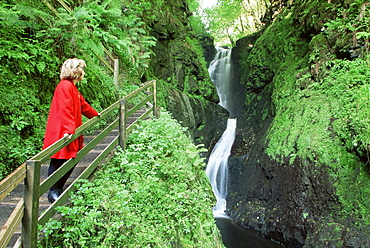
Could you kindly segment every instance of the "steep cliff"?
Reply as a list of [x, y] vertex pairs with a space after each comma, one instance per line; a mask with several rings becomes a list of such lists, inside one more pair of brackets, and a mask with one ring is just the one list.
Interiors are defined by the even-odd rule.
[[370, 201], [370, 172], [368, 164], [369, 85], [370, 81], [368, 55], [369, 47], [368, 32], [370, 7], [363, 1], [290, 1], [264, 30], [238, 41], [233, 51], [234, 60], [234, 85], [245, 92], [244, 105], [238, 107], [238, 133], [230, 163], [230, 180], [228, 202], [228, 213], [242, 226], [259, 230], [267, 237], [278, 241], [289, 247], [370, 247]]
[[212, 39], [206, 35], [195, 34], [189, 21], [191, 14], [186, 0], [171, 0], [161, 7], [161, 17], [151, 21], [146, 21], [151, 29], [151, 33], [157, 40], [157, 44], [153, 49], [154, 55], [151, 61], [150, 65], [153, 75], [160, 79], [159, 89], [163, 107], [170, 111], [174, 117], [180, 121], [183, 126], [187, 127], [190, 137], [198, 143], [204, 144], [208, 148], [212, 142], [217, 141], [226, 126], [226, 120], [228, 117], [228, 112], [218, 105], [218, 98], [216, 90], [211, 81], [207, 69], [207, 63], [204, 56], [213, 57], [215, 52], [212, 44]]

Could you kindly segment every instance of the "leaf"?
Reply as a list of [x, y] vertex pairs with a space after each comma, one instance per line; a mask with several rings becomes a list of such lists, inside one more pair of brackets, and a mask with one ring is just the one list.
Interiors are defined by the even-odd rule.
[[368, 32], [357, 32], [356, 35], [357, 39], [363, 39], [361, 38], [368, 39], [369, 39], [370, 35], [370, 33]]
[[36, 64], [36, 66], [39, 72], [43, 72], [46, 67], [46, 63], [44, 62], [40, 62]]
[[81, 8], [79, 9], [75, 12], [73, 14], [77, 19], [83, 17], [89, 17], [90, 15], [88, 11], [87, 12], [85, 8]]

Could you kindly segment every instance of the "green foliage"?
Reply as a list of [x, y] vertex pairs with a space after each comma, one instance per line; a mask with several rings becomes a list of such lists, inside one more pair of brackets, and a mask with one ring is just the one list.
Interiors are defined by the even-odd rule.
[[[370, 207], [368, 197], [370, 193], [369, 169], [353, 156], [345, 154], [349, 151], [360, 157], [367, 158], [369, 153], [370, 145], [370, 133], [368, 129], [370, 122], [369, 102], [370, 98], [370, 81], [369, 62], [359, 59], [354, 61], [333, 60], [327, 63], [331, 73], [321, 83], [314, 86], [314, 90], [322, 92], [327, 98], [331, 113], [330, 120], [330, 126], [327, 128], [332, 128], [332, 132], [328, 134], [342, 142], [336, 145], [345, 147], [340, 153], [336, 153], [339, 157], [327, 153], [327, 159], [333, 159], [337, 162], [331, 164], [333, 170], [332, 174], [335, 178], [337, 190], [338, 194], [347, 214], [354, 214], [361, 217], [365, 224], [369, 224], [370, 220], [368, 214]], [[329, 152], [333, 152], [332, 148]]]
[[328, 31], [334, 31], [343, 35], [350, 32], [350, 33], [354, 32], [367, 31], [367, 26], [368, 28], [370, 20], [369, 16], [370, 10], [367, 5], [368, 5], [367, 1], [359, 0], [355, 1], [347, 1], [347, 3], [341, 4], [336, 6], [335, 11], [336, 17], [328, 21], [325, 25]]
[[263, 25], [260, 20], [263, 16], [266, 10], [267, 4], [270, 2], [265, 0], [259, 1], [231, 0], [223, 0], [218, 2], [215, 6], [199, 11], [204, 20], [207, 25], [209, 30], [215, 38], [217, 43], [220, 45], [234, 46], [237, 39], [241, 38], [256, 31], [262, 27]]
[[[276, 82], [280, 82], [279, 87], [274, 90], [274, 98], [276, 109], [276, 114], [267, 137], [268, 145], [267, 153], [278, 160], [282, 157], [290, 157], [292, 164], [297, 156], [302, 159], [307, 159], [319, 165], [324, 164], [331, 166], [330, 173], [337, 189], [337, 193], [346, 213], [350, 213], [360, 217], [364, 224], [370, 223], [368, 216], [370, 205], [368, 200], [370, 184], [368, 168], [358, 160], [357, 156], [367, 157], [369, 144], [369, 133], [368, 128], [370, 120], [368, 107], [370, 85], [368, 69], [368, 63], [362, 60], [352, 61], [346, 61], [336, 60], [327, 64], [330, 68], [330, 74], [320, 82], [313, 82], [305, 89], [298, 88], [293, 85], [295, 79], [285, 74], [276, 78]], [[285, 86], [281, 82], [290, 83]]]
[[[78, 85], [80, 91], [93, 107], [100, 111], [115, 101], [117, 93], [113, 83], [113, 74], [107, 66], [112, 64], [106, 53], [120, 59], [120, 70], [122, 83], [129, 81], [136, 82], [146, 73], [152, 53], [150, 48], [156, 44], [156, 40], [148, 34], [149, 27], [140, 18], [143, 5], [129, 1], [108, 0], [100, 1], [95, 0], [83, 1], [66, 1], [67, 7], [62, 6], [58, 1], [11, 0], [0, 3], [0, 72], [2, 76], [0, 80], [0, 86], [2, 90], [0, 94], [0, 126], [2, 131], [0, 149], [0, 179], [37, 152], [41, 147], [47, 115], [53, 92], [59, 80], [59, 69], [63, 61], [68, 58], [77, 57], [84, 59], [87, 64], [85, 80]], [[47, 6], [46, 1], [52, 5]]]
[[308, 33], [314, 30], [318, 33], [323, 31], [327, 39], [334, 49], [338, 50], [338, 51], [360, 46], [365, 47], [369, 45], [368, 34], [368, 28], [370, 24], [370, 9], [367, 1], [363, 0], [341, 1], [326, 1], [314, 0], [316, 1], [306, 0], [302, 1], [301, 0], [292, 2], [295, 7], [293, 10], [297, 25], [295, 26], [303, 33]]
[[214, 86], [212, 82], [209, 77], [208, 71], [206, 70], [207, 66], [205, 59], [203, 55], [203, 50], [199, 43], [199, 41], [195, 39], [190, 37], [186, 37], [184, 46], [189, 49], [191, 53], [195, 55], [194, 57], [199, 58], [195, 61], [197, 61], [197, 67], [200, 70], [196, 73], [189, 71], [186, 74], [185, 81], [184, 92], [201, 99], [209, 97], [213, 94], [214, 90]]
[[[261, 89], [271, 82], [275, 73], [282, 69], [289, 78], [286, 81], [283, 85], [284, 89], [289, 91], [290, 85], [294, 79], [294, 73], [302, 64], [306, 62], [305, 56], [308, 50], [308, 46], [306, 41], [299, 37], [299, 33], [291, 29], [293, 21], [290, 14], [286, 14], [282, 16], [280, 21], [268, 27], [264, 35], [261, 36], [257, 41], [255, 45], [259, 49], [253, 49], [242, 54], [240, 63], [243, 71], [248, 72], [242, 74], [242, 80], [247, 88], [259, 88]], [[273, 33], [276, 35], [271, 35]]]
[[[0, 73], [2, 76], [0, 80], [1, 93], [0, 100], [0, 126], [1, 132], [0, 141], [0, 178], [6, 176], [10, 171], [18, 166], [26, 160], [26, 158], [37, 151], [41, 144], [44, 124], [44, 116], [47, 111], [45, 103], [51, 99], [46, 96], [49, 91], [44, 81], [47, 77], [51, 76], [50, 70], [46, 70], [46, 67], [53, 68], [58, 60], [54, 60], [48, 53], [42, 44], [34, 41], [27, 36], [25, 29], [30, 27], [32, 24], [24, 19], [21, 12], [14, 6], [3, 3], [0, 3]], [[32, 76], [36, 74], [40, 75], [38, 82]]]
[[368, 129], [370, 122], [370, 111], [369, 107], [370, 93], [370, 81], [369, 62], [360, 59], [353, 61], [348, 61], [336, 60], [328, 62], [327, 65], [331, 69], [331, 73], [319, 84], [313, 88], [329, 95], [332, 99], [330, 103], [334, 119], [332, 123], [334, 129], [339, 138], [344, 141], [346, 148], [350, 150], [354, 150], [361, 154], [369, 150], [370, 144], [370, 132]]
[[[370, 134], [368, 130], [370, 123], [369, 113], [370, 83], [369, 63], [366, 59], [359, 59], [351, 61], [336, 59], [335, 49], [331, 47], [332, 39], [339, 39], [334, 43], [339, 47], [344, 48], [346, 44], [352, 45], [354, 31], [359, 31], [358, 39], [367, 39], [366, 32], [356, 24], [349, 25], [347, 21], [356, 19], [361, 12], [368, 13], [364, 9], [358, 10], [363, 5], [359, 2], [350, 6], [351, 9], [345, 10], [348, 15], [346, 19], [334, 27], [334, 21], [324, 25], [327, 20], [334, 12], [324, 16], [316, 17], [317, 24], [311, 26], [312, 13], [323, 7], [316, 6], [321, 1], [316, 1], [312, 3], [315, 8], [312, 12], [304, 13], [296, 11], [307, 17], [299, 19], [303, 26], [293, 29], [297, 16], [287, 11], [282, 13], [265, 31], [255, 44], [253, 49], [247, 53], [241, 54], [243, 71], [247, 72], [242, 77], [248, 90], [247, 101], [251, 110], [251, 119], [255, 120], [261, 116], [261, 111], [255, 112], [259, 105], [270, 107], [260, 101], [255, 93], [256, 88], [271, 96], [272, 100], [271, 104], [273, 113], [266, 136], [267, 154], [277, 161], [288, 158], [290, 163], [294, 163], [297, 158], [304, 161], [309, 161], [317, 166], [327, 165], [339, 199], [342, 204], [342, 210], [336, 213], [355, 218], [360, 226], [368, 225], [370, 221], [368, 213], [370, 208], [369, 196], [370, 192], [370, 183], [368, 161]], [[307, 27], [326, 26], [325, 31], [306, 40]], [[348, 16], [351, 12], [356, 13], [355, 17]], [[343, 31], [352, 34], [342, 36]], [[348, 27], [344, 29], [345, 22]]]
[[44, 236], [43, 244], [47, 247], [186, 247], [223, 247], [217, 228], [215, 225], [211, 208], [214, 202], [213, 195], [204, 171], [204, 164], [199, 156], [200, 149], [193, 145], [189, 139], [183, 134], [184, 129], [165, 112], [161, 112], [161, 119], [155, 119], [142, 122], [140, 126], [130, 134], [127, 150], [117, 152], [113, 160], [99, 172], [97, 177], [93, 182], [81, 181], [78, 192], [71, 198], [71, 206], [58, 207], [63, 217], [61, 220], [52, 220], [43, 228]]
[[196, 37], [209, 36], [209, 35], [203, 22], [202, 17], [202, 13], [200, 10], [199, 0], [188, 0], [189, 6], [190, 11], [194, 14], [188, 18], [191, 26], [192, 27], [191, 32], [194, 37]]

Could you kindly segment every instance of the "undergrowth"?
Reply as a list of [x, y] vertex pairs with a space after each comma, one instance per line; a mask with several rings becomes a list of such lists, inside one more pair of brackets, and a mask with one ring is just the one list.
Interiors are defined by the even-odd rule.
[[184, 128], [167, 113], [162, 111], [161, 118], [144, 121], [139, 127], [130, 134], [126, 151], [117, 152], [111, 161], [102, 168], [93, 182], [80, 181], [77, 192], [72, 195], [70, 205], [58, 207], [62, 215], [61, 220], [52, 220], [43, 227], [44, 239], [38, 246], [51, 247], [218, 247], [223, 247], [213, 216], [211, 209], [214, 203], [213, 194], [204, 171], [205, 165], [199, 155], [201, 149], [192, 144], [190, 140], [183, 134]]

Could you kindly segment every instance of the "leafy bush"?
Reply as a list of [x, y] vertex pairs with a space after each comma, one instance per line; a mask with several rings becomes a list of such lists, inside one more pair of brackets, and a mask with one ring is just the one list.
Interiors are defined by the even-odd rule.
[[43, 243], [46, 247], [214, 247], [223, 247], [217, 228], [216, 228], [211, 208], [214, 202], [213, 194], [204, 171], [205, 165], [199, 156], [199, 151], [183, 133], [184, 129], [165, 112], [161, 112], [161, 119], [154, 119], [142, 122], [140, 126], [130, 134], [127, 151], [118, 151], [110, 163], [104, 166], [93, 182], [80, 181], [79, 191], [72, 196], [70, 206], [63, 206], [58, 209], [64, 217], [60, 220], [53, 220], [48, 223], [43, 230], [45, 235]]

